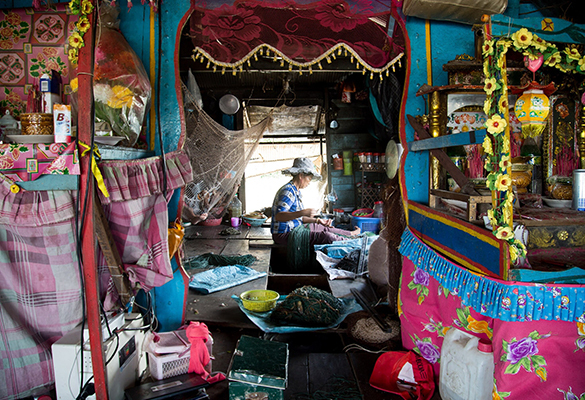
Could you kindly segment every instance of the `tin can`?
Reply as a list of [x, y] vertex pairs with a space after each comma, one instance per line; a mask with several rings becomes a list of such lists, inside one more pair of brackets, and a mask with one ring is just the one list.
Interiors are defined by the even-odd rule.
[[585, 169], [575, 169], [573, 172], [573, 191], [572, 208], [579, 211], [585, 211]]

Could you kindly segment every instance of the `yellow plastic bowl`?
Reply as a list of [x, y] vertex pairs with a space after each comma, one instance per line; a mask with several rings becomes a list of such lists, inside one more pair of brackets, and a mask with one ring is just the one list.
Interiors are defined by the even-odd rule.
[[240, 295], [244, 308], [250, 311], [259, 312], [264, 312], [269, 311], [275, 307], [277, 299], [279, 298], [279, 293], [271, 290], [250, 290], [245, 292]]

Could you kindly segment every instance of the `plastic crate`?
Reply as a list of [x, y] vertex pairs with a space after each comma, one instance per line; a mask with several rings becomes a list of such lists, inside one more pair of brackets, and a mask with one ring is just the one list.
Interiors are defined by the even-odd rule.
[[351, 216], [351, 224], [352, 228], [355, 226], [360, 228], [362, 232], [367, 232], [365, 231], [372, 232], [378, 234], [380, 230], [381, 218], [363, 217], [359, 217]]
[[172, 354], [168, 354], [156, 355], [148, 352], [149, 360], [149, 366], [150, 372], [154, 379], [160, 380], [183, 374], [188, 373], [190, 358], [190, 351], [188, 351], [183, 356], [179, 357], [179, 355], [174, 353]]

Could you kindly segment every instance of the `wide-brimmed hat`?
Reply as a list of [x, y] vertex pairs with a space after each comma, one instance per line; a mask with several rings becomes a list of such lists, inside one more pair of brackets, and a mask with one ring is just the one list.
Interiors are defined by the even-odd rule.
[[292, 167], [282, 171], [283, 174], [289, 174], [294, 176], [300, 173], [312, 175], [312, 179], [319, 180], [323, 179], [316, 169], [315, 166], [308, 158], [303, 157], [301, 158], [296, 158], [293, 163]]

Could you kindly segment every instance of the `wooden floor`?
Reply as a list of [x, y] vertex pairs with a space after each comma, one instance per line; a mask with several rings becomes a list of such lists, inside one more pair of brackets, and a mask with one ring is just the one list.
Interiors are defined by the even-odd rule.
[[[185, 260], [206, 253], [211, 253], [229, 256], [251, 254], [258, 259], [250, 266], [259, 271], [267, 272], [268, 276], [251, 282], [205, 296], [189, 289], [186, 317], [186, 321], [201, 321], [207, 324], [214, 339], [213, 352], [213, 370], [226, 373], [238, 339], [244, 335], [285, 342], [289, 344], [288, 386], [284, 393], [284, 399], [313, 399], [309, 395], [319, 391], [332, 392], [336, 385], [342, 384], [346, 388], [354, 387], [360, 391], [362, 399], [367, 400], [401, 399], [401, 397], [372, 388], [368, 382], [378, 355], [362, 351], [344, 352], [344, 347], [353, 342], [346, 333], [343, 324], [339, 329], [306, 333], [280, 334], [266, 334], [250, 321], [230, 296], [255, 288], [266, 288], [272, 280], [279, 277], [269, 270], [272, 240], [268, 228], [239, 227], [240, 234], [225, 236], [219, 235], [227, 226], [214, 227], [192, 226], [185, 229]], [[227, 380], [212, 385], [207, 391], [212, 400], [228, 400], [229, 396]], [[336, 285], [332, 291], [335, 296], [350, 295], [347, 285]], [[315, 275], [300, 277], [304, 279], [316, 279]], [[316, 277], [326, 280], [326, 275]], [[187, 270], [192, 274], [200, 271]], [[437, 390], [434, 399], [439, 399]], [[294, 276], [293, 280], [300, 281]]]

